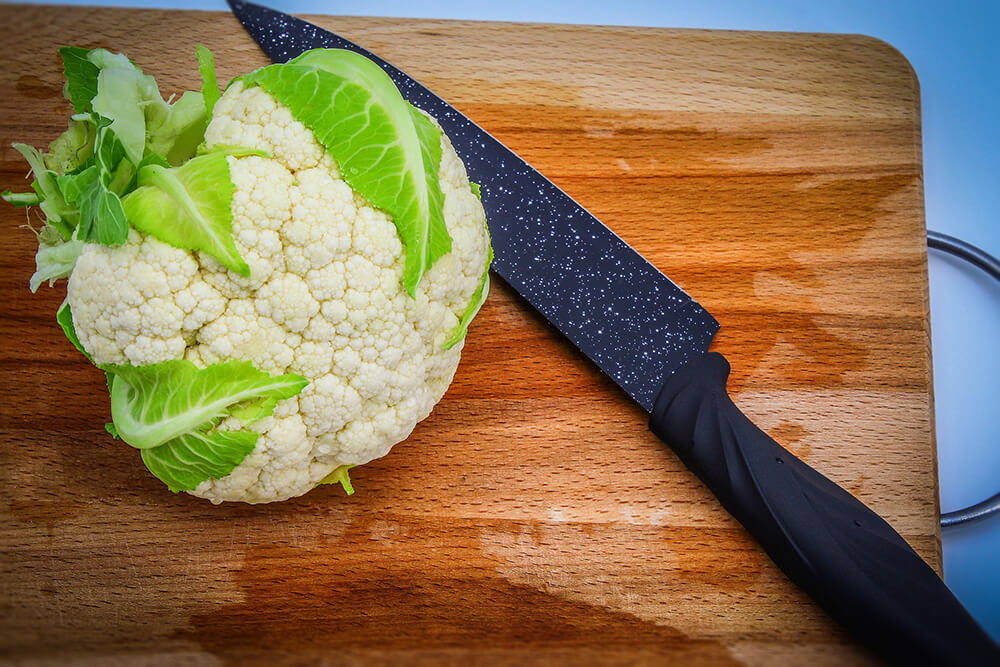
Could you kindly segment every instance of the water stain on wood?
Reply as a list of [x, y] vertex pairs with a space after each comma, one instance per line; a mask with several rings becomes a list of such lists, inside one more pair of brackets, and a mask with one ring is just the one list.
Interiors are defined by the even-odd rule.
[[[530, 109], [501, 106], [470, 109], [484, 126], [583, 204], [717, 316], [722, 325], [713, 347], [735, 361], [728, 385], [737, 394], [756, 373], [770, 351], [782, 340], [790, 340], [797, 353], [764, 369], [769, 381], [821, 387], [841, 386], [869, 364], [871, 348], [854, 333], [855, 323], [824, 315], [820, 304], [839, 292], [848, 298], [852, 283], [837, 284], [814, 264], [848, 262], [883, 217], [892, 214], [887, 202], [917, 181], [916, 173], [865, 175], [854, 178], [830, 178], [815, 174], [772, 174], [758, 156], [772, 149], [775, 141], [765, 136], [734, 134], [685, 126], [671, 127], [671, 114], [627, 113], [553, 107]], [[530, 312], [536, 332], [549, 327], [541, 316]], [[888, 301], [885, 317], [904, 316]], [[509, 118], [532, 118], [530, 125], [512, 125]], [[677, 261], [676, 250], [700, 261]], [[798, 255], [807, 248], [815, 256], [806, 262]], [[573, 355], [581, 365], [590, 366], [584, 355]], [[768, 280], [778, 288], [769, 290], [759, 287]], [[598, 370], [586, 374], [601, 384]], [[530, 311], [525, 301], [515, 298], [516, 305]], [[622, 175], [622, 159], [631, 167]]]
[[[85, 437], [27, 430], [22, 432], [0, 431], [0, 443], [9, 445], [0, 449], [0, 488], [4, 488], [5, 514], [19, 522], [43, 526], [50, 541], [59, 525], [72, 521], [87, 510], [98, 495], [75, 496], [73, 490], [79, 488], [81, 478], [93, 460], [91, 446]], [[16, 451], [32, 452], [32, 456], [16, 456]]]
[[855, 496], [860, 496], [864, 492], [866, 484], [869, 478], [866, 474], [860, 473], [855, 479], [854, 481], [847, 485], [847, 489]]
[[[798, 354], [785, 356], [767, 369], [783, 381], [818, 387], [841, 386], [853, 371], [864, 369], [872, 348], [858, 341], [849, 318], [837, 329], [824, 323], [825, 316], [816, 313], [821, 290], [849, 298], [850, 285], [830, 285], [815, 266], [798, 258], [796, 249], [768, 241], [794, 234], [815, 237], [816, 246], [833, 261], [857, 250], [882, 216], [888, 215], [884, 202], [916, 181], [914, 174], [892, 174], [872, 178], [838, 179], [826, 183], [810, 184], [804, 179], [785, 179], [781, 184], [747, 182], [737, 195], [743, 203], [733, 202], [743, 220], [753, 220], [756, 266], [733, 262], [720, 267], [726, 278], [713, 289], [726, 291], [730, 306], [719, 315], [725, 323], [716, 339], [716, 349], [742, 362], [735, 366], [729, 381], [730, 391], [739, 392], [771, 349], [781, 338], [791, 340]], [[762, 273], [780, 278], [791, 286], [788, 294], [759, 294], [754, 285]], [[893, 309], [887, 309], [886, 318], [901, 314]]]
[[60, 97], [62, 88], [60, 83], [51, 81], [46, 81], [35, 75], [24, 74], [17, 77], [16, 90], [18, 94], [31, 99], [39, 100], [43, 100]]
[[775, 427], [768, 430], [769, 435], [781, 444], [799, 459], [806, 461], [812, 451], [812, 445], [806, 443], [801, 445], [797, 444], [804, 438], [812, 433], [800, 423], [785, 420], [781, 422]]
[[248, 550], [234, 582], [244, 598], [191, 617], [190, 630], [181, 630], [176, 638], [196, 641], [206, 650], [231, 664], [266, 663], [282, 655], [317, 656], [367, 649], [422, 652], [473, 646], [475, 652], [531, 649], [535, 661], [547, 651], [579, 647], [594, 649], [594, 638], [600, 636], [600, 649], [611, 655], [622, 649], [653, 651], [661, 660], [676, 659], [692, 663], [733, 664], [727, 649], [715, 640], [692, 638], [668, 626], [648, 622], [618, 610], [569, 599], [533, 586], [515, 583], [496, 573], [500, 562], [477, 547], [477, 526], [471, 522], [403, 521], [362, 519], [351, 525], [339, 543], [322, 548], [276, 543], [255, 545]]

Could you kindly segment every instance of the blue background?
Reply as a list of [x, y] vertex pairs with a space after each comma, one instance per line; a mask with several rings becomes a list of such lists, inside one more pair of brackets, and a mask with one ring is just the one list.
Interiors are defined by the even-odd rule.
[[[930, 2], [922, 0], [829, 0], [820, 2], [708, 0], [676, 2], [644, 2], [640, 0], [582, 0], [571, 4], [538, 0], [439, 0], [417, 3], [394, 0], [272, 0], [263, 3], [288, 12], [357, 15], [658, 26], [725, 29], [857, 33], [878, 37], [892, 44], [910, 60], [920, 80], [923, 121], [925, 191], [928, 228], [964, 238], [994, 255], [1000, 255], [1000, 192], [995, 157], [1000, 149], [1000, 63], [996, 33], [1000, 25], [1000, 2]], [[940, 253], [930, 253], [930, 272], [937, 438], [942, 512], [980, 501], [1000, 490], [1000, 430], [996, 416], [1000, 384], [1000, 366], [994, 345], [1000, 340], [1000, 285]], [[943, 529], [945, 580], [986, 628], [1000, 641], [1000, 515], [974, 524]], [[93, 4], [227, 10], [224, 0], [132, 1], [62, 0], [62, 4]]]

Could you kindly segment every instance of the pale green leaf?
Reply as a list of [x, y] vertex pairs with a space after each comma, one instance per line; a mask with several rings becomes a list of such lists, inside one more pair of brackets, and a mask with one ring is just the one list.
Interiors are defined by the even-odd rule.
[[142, 449], [141, 456], [146, 467], [174, 493], [192, 490], [205, 480], [221, 478], [227, 475], [254, 450], [259, 433], [246, 431], [220, 431], [210, 432], [192, 431], [152, 449]]
[[232, 219], [231, 204], [234, 188], [225, 154], [212, 152], [191, 159], [182, 166], [168, 169], [156, 164], [149, 165], [140, 170], [138, 180], [140, 187], [124, 197], [123, 204], [127, 220], [137, 228], [179, 248], [194, 250], [200, 249], [216, 258], [226, 267], [244, 276], [249, 275], [249, 267], [239, 254], [232, 236]]
[[488, 255], [485, 267], [479, 284], [473, 293], [460, 319], [459, 323], [444, 344], [444, 349], [450, 349], [466, 336], [469, 325], [486, 301], [489, 291], [489, 273], [494, 254], [489, 238], [488, 226], [487, 228], [488, 245]]
[[185, 360], [173, 360], [147, 366], [107, 365], [100, 367], [115, 376], [111, 389], [112, 418], [120, 437], [138, 449], [151, 449], [192, 431], [203, 431], [220, 418], [229, 415], [234, 405], [260, 399], [270, 412], [278, 401], [298, 394], [308, 383], [306, 379], [292, 374], [273, 377], [255, 369], [249, 361], [231, 361], [215, 364], [202, 369]]
[[108, 67], [101, 70], [98, 76], [98, 93], [93, 100], [93, 111], [111, 122], [110, 128], [121, 142], [128, 158], [134, 164], [139, 163], [143, 157], [146, 141], [146, 126], [144, 110], [144, 103], [150, 101], [142, 95], [145, 88], [142, 71], [133, 66], [129, 68], [121, 67]]
[[119, 53], [117, 54], [102, 48], [97, 48], [86, 52], [86, 58], [97, 67], [100, 69], [111, 68], [138, 69], [132, 61], [126, 56]]
[[53, 244], [40, 243], [35, 257], [36, 269], [29, 282], [29, 287], [32, 293], [36, 292], [43, 282], [48, 281], [50, 286], [58, 279], [68, 277], [73, 270], [83, 248], [83, 241], [76, 239], [65, 240], [59, 237]]
[[69, 238], [76, 223], [77, 209], [66, 202], [58, 183], [58, 174], [45, 166], [43, 156], [37, 149], [22, 143], [15, 143], [11, 145], [23, 156], [30, 166], [34, 181], [32, 186], [39, 198], [39, 205], [46, 217], [47, 222], [56, 226], [65, 238]]
[[44, 163], [47, 168], [61, 175], [70, 172], [84, 164], [92, 153], [96, 134], [96, 128], [94, 123], [87, 120], [79, 120], [71, 118], [66, 131], [49, 144], [48, 152], [44, 156]]
[[333, 49], [316, 49], [305, 53], [286, 64], [268, 66], [243, 77], [245, 85], [257, 85], [269, 91], [301, 122], [309, 127], [337, 162], [345, 181], [374, 205], [391, 214], [406, 251], [403, 285], [412, 296], [421, 277], [438, 258], [450, 251], [451, 243], [443, 217], [441, 192], [437, 177], [440, 154], [440, 135], [433, 123], [412, 110], [386, 73], [375, 63], [353, 52]]
[[57, 321], [59, 324], [68, 340], [89, 360], [93, 361], [92, 357], [86, 351], [83, 347], [76, 333], [71, 310], [69, 305], [68, 300], [64, 300], [57, 312]]
[[220, 153], [228, 156], [237, 157], [256, 156], [258, 157], [271, 158], [271, 154], [261, 149], [229, 144], [215, 143], [210, 150], [204, 143], [198, 147], [197, 154], [202, 155], [210, 153]]
[[147, 152], [159, 153], [172, 165], [179, 165], [195, 154], [195, 150], [202, 140], [207, 123], [203, 98], [200, 92], [189, 91], [184, 93], [177, 102], [172, 105], [163, 100], [155, 80], [120, 54], [113, 54], [103, 49], [95, 49], [88, 54], [88, 59], [100, 68], [97, 80], [97, 94], [93, 97], [92, 108], [95, 113], [111, 121], [111, 129], [121, 142], [129, 161], [137, 166]]
[[[438, 175], [442, 151], [440, 130], [431, 118], [411, 105], [407, 104], [419, 139], [421, 154], [424, 164], [424, 175], [427, 194], [430, 203], [431, 223], [427, 226], [426, 235], [419, 237], [418, 243], [423, 249], [423, 253], [411, 252], [407, 245], [406, 265], [404, 271], [404, 286], [412, 296], [421, 277], [431, 267], [436, 260], [451, 251], [451, 239], [443, 218], [444, 195], [440, 188]], [[405, 244], [407, 239], [401, 235]]]
[[19, 208], [23, 207], [36, 206], [42, 201], [40, 196], [36, 192], [26, 193], [16, 193], [9, 190], [5, 190], [0, 195], [3, 200]]
[[199, 71], [202, 81], [202, 95], [204, 100], [205, 114], [208, 120], [211, 118], [214, 106], [221, 96], [215, 70], [215, 60], [214, 55], [208, 48], [201, 45], [197, 45], [196, 49], [199, 66]]
[[208, 122], [205, 104], [202, 93], [187, 90], [174, 105], [165, 106], [154, 105], [150, 108], [159, 110], [154, 114], [148, 114], [147, 125], [146, 152], [162, 155], [171, 166], [179, 166], [195, 155], [199, 144], [203, 141]]

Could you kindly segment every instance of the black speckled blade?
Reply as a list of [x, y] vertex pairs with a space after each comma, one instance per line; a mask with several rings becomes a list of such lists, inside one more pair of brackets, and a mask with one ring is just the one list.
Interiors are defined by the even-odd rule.
[[300, 19], [255, 4], [230, 0], [230, 6], [245, 28], [274, 62], [285, 62], [312, 48], [346, 48], [370, 58], [386, 71], [409, 102], [436, 118], [466, 165], [470, 179], [480, 184], [495, 253], [493, 269], [648, 412], [666, 376], [688, 361], [705, 353], [719, 325], [715, 319], [685, 292], [558, 187], [459, 111], [397, 68], [349, 40]]

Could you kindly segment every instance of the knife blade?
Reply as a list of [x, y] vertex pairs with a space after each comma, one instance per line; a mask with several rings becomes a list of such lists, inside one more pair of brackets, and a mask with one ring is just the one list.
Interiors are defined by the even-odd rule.
[[284, 62], [311, 48], [344, 48], [360, 53], [382, 66], [410, 103], [436, 117], [475, 181], [480, 184], [495, 253], [493, 269], [650, 414], [650, 427], [706, 484], [725, 506], [756, 538], [778, 566], [859, 639], [892, 661], [910, 664], [1000, 664], [1000, 651], [933, 571], [889, 524], [849, 493], [786, 451], [742, 414], [725, 392], [730, 364], [719, 354], [706, 351], [720, 324], [705, 309], [562, 190], [459, 111], [399, 69], [351, 41], [298, 18], [251, 3], [229, 0], [232, 11], [273, 62]]

